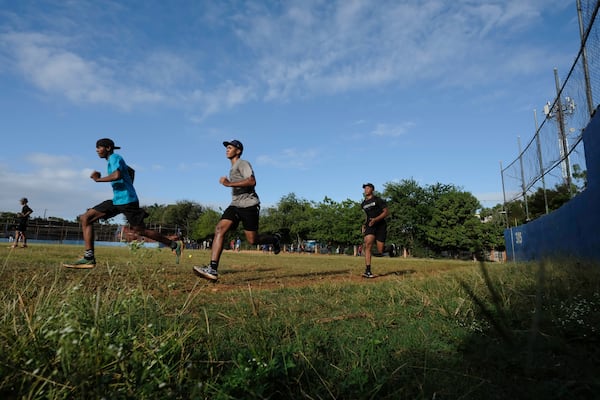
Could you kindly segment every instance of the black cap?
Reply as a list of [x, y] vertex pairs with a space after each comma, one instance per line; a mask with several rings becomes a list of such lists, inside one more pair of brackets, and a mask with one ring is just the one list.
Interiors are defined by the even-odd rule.
[[107, 138], [101, 138], [103, 139], [99, 139], [96, 143], [96, 147], [111, 147], [114, 151], [115, 149], [119, 149], [121, 148], [117, 146], [116, 147], [112, 139]]
[[236, 139], [229, 141], [224, 141], [223, 144], [224, 146], [228, 146], [230, 145], [238, 149], [243, 152], [243, 144], [238, 140], [234, 140]]
[[373, 184], [371, 183], [366, 183], [362, 185], [363, 190], [366, 186], [370, 187], [374, 190], [375, 189]]

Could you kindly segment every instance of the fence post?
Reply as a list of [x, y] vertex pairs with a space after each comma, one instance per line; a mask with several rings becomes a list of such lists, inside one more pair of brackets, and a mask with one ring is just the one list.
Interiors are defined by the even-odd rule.
[[526, 187], [524, 171], [523, 160], [523, 155], [521, 147], [521, 143], [520, 136], [518, 136], [518, 141], [519, 159], [521, 172], [522, 192], [523, 197], [525, 205], [526, 217], [526, 221], [530, 221], [528, 206]]

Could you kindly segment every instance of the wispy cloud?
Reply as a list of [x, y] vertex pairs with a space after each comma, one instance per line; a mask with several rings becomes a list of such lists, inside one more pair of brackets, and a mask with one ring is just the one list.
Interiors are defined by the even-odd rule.
[[318, 159], [319, 151], [315, 149], [310, 149], [299, 151], [296, 149], [283, 149], [278, 155], [261, 155], [256, 158], [257, 164], [270, 166], [283, 169], [294, 169], [301, 170], [306, 169], [314, 165], [317, 159]]
[[8, 33], [1, 37], [2, 41], [8, 44], [12, 55], [15, 68], [33, 85], [45, 93], [62, 95], [71, 101], [77, 103], [98, 103], [110, 104], [126, 110], [139, 103], [156, 103], [163, 101], [163, 95], [158, 92], [139, 86], [130, 86], [115, 77], [116, 72], [109, 66], [99, 61], [89, 60], [67, 49], [69, 40], [59, 36], [48, 36], [37, 33]]
[[[292, 2], [274, 5], [256, 1], [228, 11], [225, 6], [210, 6], [198, 25], [198, 15], [180, 15], [189, 19], [189, 27], [180, 39], [181, 46], [153, 41], [134, 32], [135, 26], [106, 24], [133, 10], [115, 3], [101, 10], [82, 6], [52, 22], [52, 15], [36, 17], [47, 24], [46, 31], [20, 28], [18, 16], [11, 17], [12, 30], [6, 30], [0, 37], [1, 59], [13, 63], [17, 72], [43, 93], [63, 96], [71, 102], [107, 104], [126, 110], [142, 106], [168, 105], [192, 110], [198, 121], [219, 112], [253, 101], [286, 101], [294, 98], [378, 88], [393, 85], [400, 89], [431, 80], [442, 86], [486, 85], [492, 77], [510, 78], [510, 74], [530, 74], [555, 51], [552, 46], [532, 48], [515, 43], [516, 35], [535, 22], [545, 7], [566, 8], [563, 0], [503, 0], [450, 2], [439, 0], [377, 1], [352, 0], [326, 1], [314, 0], [300, 3]], [[222, 59], [217, 62], [207, 58], [206, 49], [192, 45], [204, 39], [205, 30], [217, 30], [232, 46], [230, 59], [226, 51], [218, 52]], [[75, 35], [76, 19], [82, 14], [87, 23], [85, 35]], [[125, 48], [134, 49], [134, 54], [121, 48], [119, 39], [113, 30], [128, 38]], [[105, 48], [104, 52], [86, 52], [85, 46], [96, 38], [95, 49]], [[227, 69], [227, 73], [219, 74], [221, 68]], [[102, 17], [94, 18], [100, 10]]]
[[416, 124], [412, 122], [406, 122], [399, 125], [384, 124], [382, 123], [378, 124], [373, 131], [370, 132], [371, 135], [382, 137], [396, 137], [401, 136], [405, 134], [410, 131], [410, 129], [416, 126]]
[[0, 185], [3, 189], [0, 193], [0, 210], [18, 210], [18, 199], [24, 196], [28, 198], [31, 206], [35, 212], [34, 216], [42, 216], [45, 210], [48, 216], [70, 216], [74, 218], [90, 206], [99, 202], [110, 195], [110, 189], [95, 187], [89, 177], [92, 169], [72, 167], [72, 165], [77, 165], [81, 161], [72, 157], [40, 153], [34, 153], [25, 157], [22, 167], [26, 172], [11, 169], [10, 165], [0, 164]]

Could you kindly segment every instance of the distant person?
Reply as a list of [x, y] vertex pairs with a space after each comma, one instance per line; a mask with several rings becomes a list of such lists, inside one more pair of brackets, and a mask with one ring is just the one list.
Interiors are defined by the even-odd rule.
[[14, 248], [18, 247], [19, 240], [21, 241], [23, 249], [27, 247], [27, 240], [26, 233], [30, 216], [34, 212], [28, 205], [28, 199], [24, 197], [20, 199], [20, 203], [22, 207], [21, 211], [17, 215], [17, 226], [15, 234], [15, 239], [13, 245], [10, 247]]
[[273, 235], [259, 234], [259, 222], [260, 200], [255, 190], [256, 182], [254, 172], [251, 165], [248, 161], [241, 159], [244, 148], [241, 142], [236, 140], [222, 142], [226, 149], [226, 157], [230, 160], [231, 166], [228, 177], [222, 176], [219, 181], [223, 186], [232, 188], [232, 201], [221, 217], [215, 228], [210, 263], [206, 266], [194, 266], [193, 271], [200, 277], [213, 281], [218, 280], [218, 268], [226, 234], [233, 229], [237, 229], [238, 225], [242, 222], [246, 238], [251, 245], [263, 245], [272, 244], [274, 253], [278, 254], [281, 250], [280, 245], [281, 234], [277, 233]]
[[118, 148], [111, 139], [103, 138], [96, 141], [96, 152], [100, 158], [106, 159], [108, 163], [106, 177], [101, 177], [101, 172], [95, 171], [89, 177], [96, 182], [110, 182], [113, 189], [113, 199], [105, 201], [87, 210], [80, 218], [85, 247], [84, 257], [70, 264], [63, 264], [68, 268], [93, 268], [96, 264], [94, 249], [94, 223], [101, 219], [109, 219], [120, 214], [124, 214], [132, 229], [137, 234], [159, 242], [171, 248], [175, 254], [177, 264], [181, 253], [181, 240], [172, 240], [155, 231], [146, 228], [144, 220], [148, 215], [139, 205], [139, 200], [133, 185], [133, 171], [119, 154], [113, 152]]
[[[362, 276], [366, 278], [373, 278], [374, 276], [371, 271], [372, 248], [375, 243], [380, 257], [382, 254], [383, 256], [387, 234], [387, 224], [385, 219], [389, 214], [387, 203], [379, 197], [374, 195], [374, 185], [371, 183], [367, 183], [362, 186], [364, 190], [364, 199], [361, 206], [366, 215], [366, 219], [362, 229], [364, 237], [364, 245], [363, 249], [365, 257], [365, 271]], [[389, 255], [393, 257], [395, 250], [395, 245], [391, 244], [388, 248]]]

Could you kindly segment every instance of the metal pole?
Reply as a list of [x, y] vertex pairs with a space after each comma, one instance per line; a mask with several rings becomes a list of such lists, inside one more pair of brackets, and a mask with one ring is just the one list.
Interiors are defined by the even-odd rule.
[[565, 175], [565, 182], [568, 188], [569, 192], [569, 196], [572, 197], [572, 183], [570, 167], [569, 162], [569, 152], [565, 130], [564, 121], [564, 117], [561, 99], [561, 92], [560, 83], [558, 75], [557, 68], [554, 68], [554, 73], [557, 93], [556, 104], [557, 115], [557, 119], [559, 130], [559, 139], [560, 139], [562, 162], [564, 163]]
[[520, 163], [521, 174], [522, 184], [522, 193], [525, 205], [526, 217], [526, 221], [530, 221], [528, 206], [526, 188], [524, 171], [523, 162], [523, 153], [522, 155], [520, 136], [518, 136], [519, 159]]
[[586, 94], [588, 110], [590, 117], [593, 115], [594, 109], [592, 93], [589, 71], [588, 62], [587, 63], [586, 39], [583, 24], [582, 10], [581, 5], [581, 1], [577, 0], [577, 9], [579, 26], [581, 42], [581, 46], [582, 64], [584, 73], [584, 77], [586, 90]]
[[509, 229], [508, 212], [506, 206], [506, 199], [505, 184], [503, 171], [502, 162], [500, 161], [501, 180], [502, 184], [503, 198], [503, 211], [505, 215], [506, 219], [506, 225]]
[[539, 135], [539, 130], [536, 111], [534, 108], [535, 135], [537, 148], [537, 149], [541, 178], [543, 189], [544, 200], [545, 206], [545, 213], [548, 214], [549, 212], [546, 187], [545, 180], [545, 174], [543, 166], [543, 162], [541, 148], [541, 143]]

